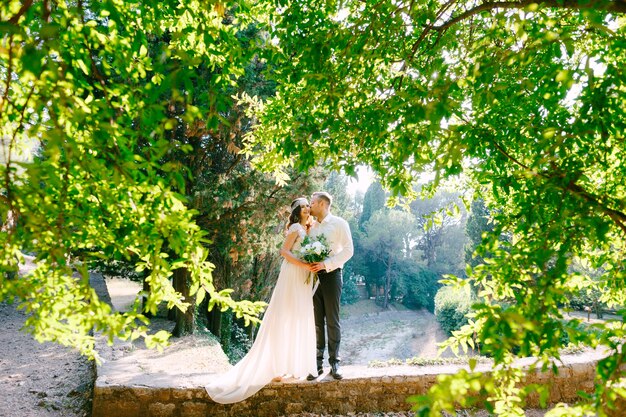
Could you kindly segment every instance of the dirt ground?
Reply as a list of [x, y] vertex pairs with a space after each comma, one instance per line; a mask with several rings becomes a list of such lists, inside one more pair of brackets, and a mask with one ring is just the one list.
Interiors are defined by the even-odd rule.
[[[386, 311], [375, 305], [372, 300], [362, 300], [352, 305], [342, 306], [342, 349], [343, 365], [368, 365], [372, 361], [385, 361], [393, 358], [403, 360], [414, 357], [435, 358], [438, 352], [438, 344], [447, 339], [445, 332], [439, 326], [434, 315], [426, 310], [415, 311], [405, 309], [401, 306], [393, 307]], [[440, 356], [445, 357], [453, 356], [452, 352], [446, 351]]]
[[[26, 319], [25, 314], [14, 305], [0, 303], [0, 381], [0, 417], [86, 417], [91, 415], [91, 403], [93, 383], [95, 376], [93, 364], [74, 350], [52, 343], [38, 343], [32, 336], [21, 331]], [[23, 275], [33, 268], [32, 258], [26, 257], [27, 263], [19, 270]]]
[[0, 333], [0, 416], [7, 417], [86, 417], [91, 415], [91, 402], [94, 373], [93, 364], [72, 350], [52, 343], [39, 344], [29, 335], [20, 331], [25, 321], [25, 315], [16, 309], [15, 305], [0, 304], [0, 321], [2, 329]]
[[[406, 309], [401, 306], [392, 307], [388, 310], [384, 310], [376, 305], [373, 300], [362, 300], [352, 305], [342, 306], [341, 316], [342, 336], [342, 356], [344, 365], [367, 365], [372, 361], [385, 361], [393, 358], [402, 360], [418, 356], [429, 358], [435, 358], [438, 352], [437, 343], [444, 341], [447, 337], [436, 321], [435, 316], [426, 310], [415, 311]], [[132, 304], [141, 286], [131, 281], [115, 278], [107, 278], [106, 283], [112, 298], [113, 305], [117, 311], [124, 311]], [[453, 356], [451, 352], [443, 352], [443, 357]]]

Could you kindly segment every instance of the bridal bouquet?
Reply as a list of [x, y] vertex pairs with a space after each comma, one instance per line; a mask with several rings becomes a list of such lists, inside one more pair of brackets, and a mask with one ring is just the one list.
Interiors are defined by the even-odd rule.
[[[302, 242], [301, 247], [298, 252], [300, 259], [308, 263], [312, 263], [324, 261], [330, 255], [331, 251], [326, 236], [322, 234], [315, 237], [305, 236]], [[305, 283], [310, 283], [310, 275]]]

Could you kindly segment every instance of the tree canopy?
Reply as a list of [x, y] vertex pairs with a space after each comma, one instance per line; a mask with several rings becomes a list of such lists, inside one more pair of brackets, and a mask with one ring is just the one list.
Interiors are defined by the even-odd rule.
[[[237, 83], [254, 54], [267, 63], [267, 77], [277, 82], [276, 96], [266, 101], [242, 93], [239, 98], [254, 109], [248, 114], [257, 127], [248, 137], [245, 152], [259, 168], [276, 173], [279, 181], [286, 181], [285, 166], [307, 170], [322, 162], [353, 175], [359, 164], [370, 165], [394, 196], [414, 197], [414, 180], [430, 181], [424, 192], [462, 173], [492, 215], [493, 227], [475, 253], [483, 259], [457, 284], [482, 288], [475, 317], [453, 337], [462, 347], [476, 343], [494, 358], [501, 371], [491, 375], [464, 373], [443, 377], [422, 403], [422, 414], [435, 415], [483, 396], [498, 415], [521, 416], [525, 397], [538, 387], [519, 387], [520, 371], [512, 366], [516, 357], [533, 355], [538, 368], [548, 369], [558, 362], [561, 335], [567, 334], [572, 341], [605, 348], [609, 355], [598, 364], [596, 392], [571, 413], [601, 413], [618, 396], [624, 397], [624, 322], [611, 322], [586, 332], [562, 315], [565, 298], [590, 284], [585, 270], [601, 271], [592, 280], [605, 289], [602, 301], [617, 308], [626, 304], [626, 160], [626, 75], [626, 3], [620, 0], [472, 1], [323, 0], [244, 3], [187, 1], [138, 2], [10, 1], [0, 4], [0, 134], [2, 158], [0, 166], [0, 267], [0, 301], [17, 299], [32, 316], [26, 324], [38, 338], [79, 346], [86, 353], [93, 353], [92, 328], [127, 337], [145, 336], [140, 310], [117, 316], [98, 300], [86, 279], [91, 259], [137, 257], [139, 268], [150, 270], [147, 307], [153, 310], [160, 301], [185, 308], [179, 293], [173, 290], [168, 278], [180, 268], [190, 271], [191, 295], [209, 293], [210, 302], [250, 318], [260, 306], [231, 300], [229, 291], [216, 292], [211, 280], [202, 231], [195, 222], [186, 194], [186, 174], [176, 163], [161, 163], [165, 154], [193, 150], [173, 137], [175, 130], [199, 120], [208, 131], [230, 123], [225, 115], [234, 98], [224, 93]], [[23, 252], [35, 252], [39, 267], [20, 280], [13, 277]], [[260, 25], [267, 35], [261, 41], [241, 43], [236, 31], [252, 23]], [[35, 140], [42, 150], [33, 163], [18, 160], [19, 147]], [[200, 81], [200, 65], [212, 70], [209, 79]], [[198, 106], [193, 94], [202, 94], [205, 105]], [[586, 268], [569, 268], [573, 261]]]
[[[95, 355], [92, 328], [104, 332], [109, 338], [146, 336], [145, 318], [139, 306], [124, 315], [113, 314], [88, 285], [88, 269], [93, 259], [133, 259], [139, 269], [149, 270], [146, 309], [154, 314], [160, 302], [183, 309], [189, 304], [171, 285], [170, 276], [183, 268], [191, 274], [190, 295], [210, 295], [210, 304], [222, 308], [230, 307], [248, 320], [258, 312], [262, 305], [231, 300], [229, 290], [216, 291], [211, 279], [212, 265], [206, 262], [205, 234], [197, 225], [184, 193], [187, 173], [174, 161], [163, 163], [163, 157], [175, 152], [190, 152], [190, 145], [172, 139], [178, 127], [198, 122], [212, 130], [227, 122], [221, 114], [233, 99], [222, 92], [235, 85], [254, 53], [237, 39], [237, 29], [249, 23], [250, 10], [241, 5], [228, 17], [223, 2], [207, 7], [201, 2], [92, 2], [80, 1], [3, 2], [0, 8], [0, 130], [2, 160], [0, 166], [0, 219], [3, 227], [0, 233], [0, 300], [17, 300], [30, 315], [25, 326], [39, 340], [52, 340], [79, 348], [84, 354]], [[37, 269], [21, 279], [9, 279], [16, 272], [23, 253], [35, 253]], [[32, 142], [41, 145], [34, 161], [28, 162], [18, 159], [21, 145]], [[193, 89], [201, 66], [215, 70], [204, 89]], [[203, 95], [201, 102], [209, 105], [195, 106], [194, 93]], [[160, 334], [146, 337], [148, 342], [166, 337]]]
[[535, 356], [537, 368], [549, 368], [558, 362], [561, 335], [568, 334], [572, 341], [606, 348], [609, 356], [598, 365], [599, 384], [593, 397], [574, 412], [579, 414], [610, 405], [624, 380], [623, 322], [611, 323], [592, 331], [581, 331], [576, 322], [564, 320], [562, 308], [567, 295], [587, 286], [590, 278], [569, 268], [574, 259], [602, 271], [603, 300], [618, 309], [625, 304], [626, 146], [624, 135], [626, 120], [626, 4], [621, 1], [468, 1], [436, 1], [411, 2], [383, 1], [345, 1], [281, 2], [270, 30], [274, 47], [274, 60], [282, 63], [275, 76], [281, 80], [276, 97], [259, 107], [260, 124], [249, 138], [248, 150], [260, 154], [255, 161], [264, 169], [277, 170], [289, 160], [305, 169], [323, 159], [350, 174], [358, 164], [368, 164], [395, 195], [412, 196], [412, 181], [434, 174], [427, 190], [462, 173], [493, 215], [494, 227], [476, 253], [488, 260], [468, 270], [469, 281], [483, 289], [475, 317], [454, 338], [463, 346], [474, 343], [473, 335], [502, 368], [496, 385], [487, 378], [464, 375], [442, 378], [442, 391], [433, 390], [425, 400], [424, 414], [453, 409], [452, 397], [468, 407], [474, 394], [487, 391], [494, 411], [501, 415], [521, 415], [525, 396], [535, 388], [518, 388], [519, 374], [512, 365], [516, 357]]

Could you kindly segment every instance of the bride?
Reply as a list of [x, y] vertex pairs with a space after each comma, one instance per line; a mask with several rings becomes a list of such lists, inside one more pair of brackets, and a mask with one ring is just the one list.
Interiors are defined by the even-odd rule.
[[257, 337], [247, 355], [225, 374], [215, 376], [213, 381], [205, 387], [212, 400], [218, 403], [227, 404], [241, 401], [253, 395], [272, 380], [278, 380], [282, 377], [306, 378], [310, 374], [316, 374], [316, 342], [311, 285], [305, 283], [310, 272], [309, 265], [296, 257], [293, 253], [298, 250], [310, 226], [309, 217], [310, 213], [308, 200], [304, 198], [298, 198], [292, 202], [288, 228], [285, 240], [280, 252], [284, 258], [275, 288], [259, 329]]

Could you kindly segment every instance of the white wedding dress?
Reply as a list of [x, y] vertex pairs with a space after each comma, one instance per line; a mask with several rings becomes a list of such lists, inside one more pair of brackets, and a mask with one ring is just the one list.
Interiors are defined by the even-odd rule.
[[[247, 355], [225, 374], [215, 375], [213, 381], [205, 387], [210, 397], [217, 403], [227, 404], [241, 401], [253, 395], [274, 378], [288, 375], [298, 378], [304, 378], [309, 374], [317, 375], [315, 330], [311, 284], [305, 284], [309, 271], [283, 260], [278, 279], [269, 304], [266, 310], [255, 341]], [[288, 233], [297, 232], [298, 236], [291, 251], [298, 249], [306, 233], [303, 227], [297, 223], [290, 226]]]

